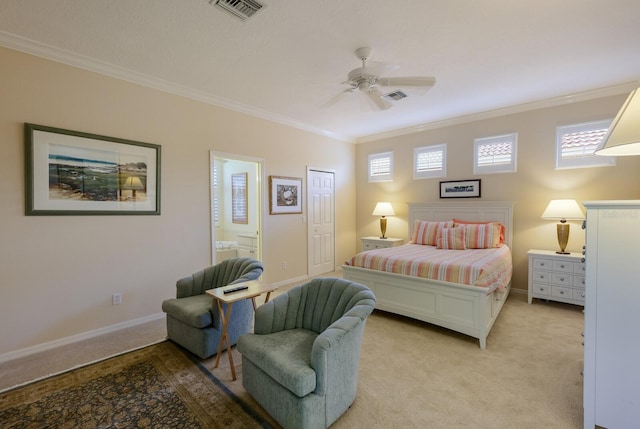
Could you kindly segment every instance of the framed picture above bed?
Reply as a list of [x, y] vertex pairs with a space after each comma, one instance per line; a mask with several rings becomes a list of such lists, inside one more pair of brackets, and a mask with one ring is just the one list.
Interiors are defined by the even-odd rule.
[[481, 198], [481, 179], [469, 180], [445, 181], [440, 182], [440, 198]]

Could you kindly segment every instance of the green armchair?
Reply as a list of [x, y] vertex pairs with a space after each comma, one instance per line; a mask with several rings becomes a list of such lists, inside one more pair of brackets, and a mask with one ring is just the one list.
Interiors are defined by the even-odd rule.
[[[206, 290], [252, 280], [259, 278], [263, 271], [263, 266], [261, 262], [250, 258], [236, 258], [226, 260], [179, 280], [176, 285], [177, 291], [176, 298], [163, 301], [162, 309], [166, 314], [168, 338], [203, 359], [215, 355], [220, 340], [222, 328], [218, 308], [212, 296], [206, 294]], [[229, 340], [231, 345], [236, 344], [240, 335], [251, 332], [253, 321], [253, 306], [250, 300], [243, 300], [234, 304], [228, 331]], [[226, 311], [226, 303], [223, 310]]]
[[242, 382], [248, 393], [279, 423], [286, 428], [326, 428], [341, 416], [351, 405], [355, 399], [357, 391], [357, 378], [362, 338], [367, 317], [374, 309], [375, 297], [372, 291], [365, 286], [348, 280], [333, 278], [317, 278], [303, 285], [295, 287], [261, 306], [256, 310], [253, 334], [242, 335], [238, 342], [238, 350], [242, 355]]

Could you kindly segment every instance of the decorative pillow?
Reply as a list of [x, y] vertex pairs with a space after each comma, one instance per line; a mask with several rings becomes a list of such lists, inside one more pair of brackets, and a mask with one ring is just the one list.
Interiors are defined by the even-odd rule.
[[498, 247], [501, 245], [500, 240], [500, 225], [493, 223], [488, 223], [484, 224], [465, 224], [464, 228], [466, 232], [466, 247], [470, 249], [481, 249]]
[[416, 220], [413, 235], [412, 242], [416, 244], [436, 246], [437, 242], [438, 232], [439, 228], [453, 228], [453, 221], [436, 222], [428, 221]]
[[466, 229], [463, 227], [456, 228], [440, 228], [438, 233], [437, 244], [437, 249], [458, 250], [465, 250], [466, 248], [465, 240], [466, 234]]
[[[455, 227], [470, 224], [494, 224], [499, 225], [500, 229], [500, 235], [499, 242], [500, 244], [504, 243], [505, 239], [505, 228], [503, 224], [499, 222], [494, 221], [492, 222], [479, 222], [467, 221], [453, 218], [454, 225]], [[498, 247], [500, 246], [495, 246]]]

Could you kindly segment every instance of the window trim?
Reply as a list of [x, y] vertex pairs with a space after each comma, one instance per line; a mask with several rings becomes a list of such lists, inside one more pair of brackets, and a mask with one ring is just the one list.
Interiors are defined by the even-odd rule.
[[[517, 150], [518, 132], [511, 133], [479, 138], [474, 139], [474, 148], [473, 171], [474, 175], [486, 174], [509, 173], [513, 173], [517, 172]], [[479, 165], [478, 152], [479, 147], [483, 144], [489, 144], [508, 140], [512, 143], [511, 159], [509, 163], [504, 163], [488, 165]]]
[[[414, 148], [413, 161], [413, 179], [417, 180], [435, 178], [441, 178], [446, 177], [447, 171], [447, 144], [445, 143]], [[442, 163], [439, 169], [426, 171], [418, 171], [418, 156], [427, 153], [434, 153], [437, 152], [442, 152]]]
[[[367, 171], [368, 183], [381, 182], [393, 181], [393, 166], [394, 162], [393, 155], [393, 151], [387, 151], [385, 152], [381, 152], [368, 155]], [[389, 158], [389, 171], [390, 172], [376, 175], [375, 176], [371, 174], [371, 167], [372, 161], [383, 159]]]
[[555, 170], [583, 168], [602, 167], [615, 166], [617, 161], [616, 156], [603, 156], [592, 154], [579, 157], [562, 158], [562, 136], [566, 134], [601, 129], [605, 128], [608, 129], [613, 119], [603, 120], [564, 125], [556, 127], [555, 158]]

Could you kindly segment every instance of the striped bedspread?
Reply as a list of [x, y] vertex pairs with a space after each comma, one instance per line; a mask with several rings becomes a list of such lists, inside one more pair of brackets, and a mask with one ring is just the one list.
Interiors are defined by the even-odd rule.
[[367, 251], [359, 253], [345, 262], [346, 265], [430, 279], [488, 288], [490, 290], [502, 290], [510, 283], [512, 272], [512, 259], [511, 252], [508, 246], [504, 245], [498, 248], [486, 249], [450, 250], [438, 249], [434, 246], [411, 244], [406, 244], [401, 246]]

